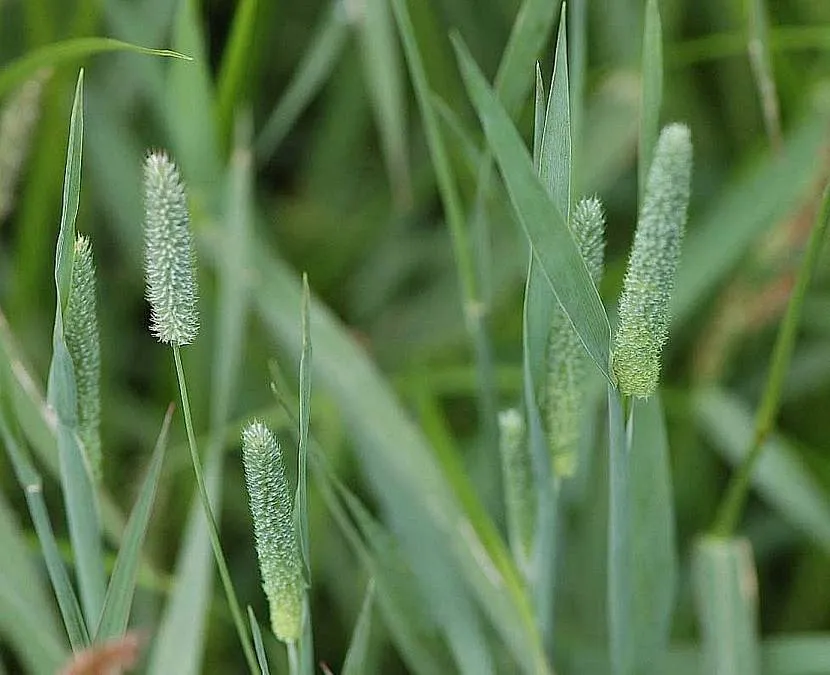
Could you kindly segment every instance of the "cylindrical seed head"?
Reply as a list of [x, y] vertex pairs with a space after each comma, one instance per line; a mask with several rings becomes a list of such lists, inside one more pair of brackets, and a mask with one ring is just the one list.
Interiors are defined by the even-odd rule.
[[64, 322], [64, 336], [74, 369], [76, 384], [78, 430], [93, 477], [98, 481], [101, 476], [101, 447], [99, 430], [100, 420], [100, 351], [95, 292], [95, 273], [90, 242], [85, 236], [78, 236], [75, 242], [72, 275]]
[[620, 390], [624, 395], [646, 398], [655, 391], [659, 380], [661, 353], [667, 339], [670, 320], [669, 310], [685, 227], [690, 190], [692, 147], [689, 129], [683, 124], [673, 124], [664, 128], [657, 143], [647, 181], [642, 208], [627, 269], [619, 307], [619, 322], [614, 341], [612, 365]]
[[254, 420], [245, 427], [242, 434], [243, 462], [254, 529], [256, 547], [264, 590], [269, 602], [272, 630], [277, 638], [286, 643], [298, 640], [302, 629], [305, 586], [290, 497], [281, 452], [274, 434], [261, 422]]
[[530, 454], [525, 436], [525, 420], [517, 409], [512, 408], [500, 412], [498, 416], [499, 432], [499, 448], [501, 456], [503, 485], [509, 537], [514, 554], [520, 560], [527, 561], [532, 547], [534, 534], [536, 505]]
[[161, 342], [181, 346], [193, 343], [198, 332], [197, 287], [195, 272], [195, 257], [185, 189], [176, 166], [164, 152], [151, 152], [146, 158], [144, 167], [145, 197], [145, 260], [147, 287], [146, 295], [151, 307], [151, 331]]
[[[585, 394], [585, 383], [589, 357], [579, 337], [564, 312], [558, 307], [553, 315], [549, 336], [546, 389], [542, 400], [546, 411], [548, 442], [551, 450], [554, 473], [560, 476], [571, 476], [575, 472]], [[582, 198], [577, 204], [571, 216], [571, 231], [594, 283], [599, 285], [603, 270], [605, 235], [605, 218], [600, 200], [596, 197]]]

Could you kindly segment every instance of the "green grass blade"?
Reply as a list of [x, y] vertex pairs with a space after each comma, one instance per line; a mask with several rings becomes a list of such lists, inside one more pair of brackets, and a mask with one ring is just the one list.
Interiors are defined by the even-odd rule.
[[771, 55], [769, 29], [764, 0], [747, 0], [745, 6], [747, 14], [749, 59], [759, 96], [766, 131], [773, 149], [780, 151], [783, 139], [781, 125], [779, 101], [773, 71]]
[[388, 0], [364, 0], [361, 14], [356, 21], [366, 82], [379, 132], [393, 193], [399, 206], [407, 206], [411, 200], [411, 189], [407, 152], [406, 103], [399, 50]]
[[582, 164], [584, 160], [584, 136], [585, 84], [587, 68], [587, 14], [588, 0], [572, 0], [569, 4], [569, 21], [568, 28], [570, 49], [568, 54], [570, 91], [572, 162], [571, 179], [572, 192], [577, 195], [581, 195], [585, 186], [582, 177]]
[[73, 651], [82, 650], [90, 644], [89, 636], [78, 599], [72, 586], [54, 535], [43, 496], [41, 478], [24, 454], [9, 428], [4, 410], [0, 410], [0, 432], [17, 479], [24, 492], [30, 515], [35, 528], [66, 631]]
[[570, 319], [592, 358], [608, 380], [610, 328], [601, 300], [562, 215], [546, 193], [519, 134], [465, 48], [456, 40], [457, 55], [468, 91], [481, 120], [490, 146], [500, 167], [516, 213], [531, 243], [534, 255], [559, 302]]
[[270, 675], [270, 671], [264, 646], [260, 627], [252, 608], [248, 605], [247, 610], [256, 653], [261, 675]]
[[[796, 451], [782, 438], [772, 434], [767, 440], [752, 476], [752, 485], [762, 499], [778, 512], [785, 519], [824, 550], [830, 552], [830, 502], [816, 478], [806, 470]], [[753, 416], [749, 407], [733, 395], [719, 389], [707, 389], [694, 393], [693, 408], [700, 430], [718, 452], [733, 466], [740, 465], [750, 444], [754, 430]]]
[[141, 548], [145, 538], [153, 505], [161, 474], [161, 470], [167, 446], [167, 440], [173, 409], [172, 404], [165, 415], [148, 470], [126, 528], [123, 541], [119, 549], [105, 599], [100, 621], [94, 638], [94, 642], [102, 642], [123, 636], [127, 627], [136, 585]]
[[230, 34], [224, 50], [216, 88], [216, 117], [220, 142], [225, 149], [231, 145], [234, 126], [234, 117], [240, 102], [244, 102], [251, 58], [251, 46], [254, 40], [258, 15], [259, 0], [243, 0], [237, 3]]
[[310, 293], [307, 276], [303, 275], [302, 313], [302, 347], [300, 361], [299, 392], [299, 410], [298, 479], [295, 500], [295, 521], [299, 537], [300, 548], [306, 580], [310, 584], [311, 580], [309, 545], [307, 470], [309, 425], [311, 394], [311, 366], [312, 350], [309, 313]]
[[634, 605], [633, 568], [631, 528], [631, 505], [630, 446], [626, 431], [623, 401], [618, 391], [609, 383], [608, 388], [609, 452], [609, 510], [608, 535], [608, 623], [611, 672], [615, 675], [632, 675], [635, 671], [635, 628], [632, 621]]
[[757, 581], [751, 546], [747, 540], [708, 537], [696, 543], [693, 562], [693, 572], [702, 642], [703, 673], [728, 673], [732, 675], [756, 675], [761, 672], [761, 667], [757, 609]]
[[264, 160], [272, 156], [302, 113], [330, 76], [342, 54], [348, 33], [348, 17], [342, 2], [335, 0], [325, 14], [287, 89], [277, 105], [270, 114], [266, 123], [256, 142], [256, 154], [259, 159]]
[[559, 212], [568, 224], [571, 199], [571, 159], [570, 92], [567, 59], [568, 55], [565, 7], [563, 4], [556, 47], [552, 84], [546, 110], [545, 120], [540, 152], [539, 173], [540, 180], [547, 190]]
[[544, 83], [539, 63], [537, 61], [535, 70], [536, 78], [535, 82], [534, 113], [533, 151], [532, 157], [534, 166], [538, 173], [541, 156], [542, 139], [543, 139], [546, 114], [546, 107]]
[[41, 69], [54, 67], [103, 52], [126, 51], [147, 55], [189, 60], [188, 56], [171, 50], [147, 48], [110, 38], [98, 37], [83, 37], [45, 45], [7, 64], [0, 72], [0, 98], [1, 98], [33, 76]]
[[4, 643], [19, 659], [28, 672], [39, 673], [54, 673], [65, 658], [67, 650], [65, 637], [55, 619], [54, 602], [44, 588], [41, 570], [30, 550], [17, 523], [16, 515], [4, 497], [0, 493], [0, 545], [3, 551], [3, 573], [0, 577], [0, 634]]
[[367, 671], [367, 661], [371, 635], [372, 613], [375, 597], [375, 581], [370, 579], [350, 642], [340, 675], [361, 675]]
[[[675, 324], [672, 333], [676, 332], [680, 324], [690, 319], [694, 311], [734, 268], [757, 238], [787, 215], [812, 187], [814, 179], [821, 171], [814, 161], [815, 148], [822, 144], [826, 129], [826, 115], [815, 115], [801, 124], [786, 142], [783, 151], [778, 155], [769, 158], [743, 176], [734, 184], [723, 189], [723, 195], [699, 221], [690, 223], [676, 282], [672, 308]], [[723, 223], [730, 223], [728, 228], [723, 228]]]
[[642, 61], [642, 80], [638, 169], [638, 186], [639, 202], [642, 203], [647, 177], [660, 128], [659, 118], [662, 100], [663, 71], [662, 34], [658, 0], [648, 0], [646, 6]]
[[88, 627], [97, 624], [105, 596], [105, 578], [97, 501], [92, 479], [78, 440], [74, 368], [64, 340], [62, 314], [68, 298], [73, 263], [75, 232], [75, 220], [78, 208], [83, 137], [83, 70], [77, 84], [71, 117], [64, 186], [61, 222], [56, 254], [55, 277], [57, 296], [53, 342], [53, 353], [49, 373], [47, 400], [54, 410], [57, 418], [56, 430], [61, 472], [61, 484], [76, 567], [82, 605]]
[[676, 590], [678, 564], [675, 539], [674, 509], [669, 452], [662, 406], [659, 393], [645, 401], [636, 400], [633, 405], [631, 445], [629, 456], [630, 503], [628, 536], [632, 559], [632, 626], [637, 672], [648, 672], [650, 664], [660, 662], [668, 648]]
[[548, 40], [561, 3], [549, 0], [524, 0], [518, 11], [509, 36], [507, 45], [501, 58], [495, 80], [495, 89], [501, 102], [512, 117], [517, 113], [533, 83], [530, 76], [534, 63], [538, 60], [540, 51]]

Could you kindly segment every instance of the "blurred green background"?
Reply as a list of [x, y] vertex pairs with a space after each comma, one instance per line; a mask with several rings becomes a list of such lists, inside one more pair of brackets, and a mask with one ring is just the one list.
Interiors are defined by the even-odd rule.
[[[465, 327], [455, 263], [416, 102], [391, 12], [366, 13], [371, 0], [234, 2], [218, 0], [188, 3], [205, 40], [201, 55], [176, 20], [187, 13], [173, 0], [0, 0], [0, 61], [5, 65], [53, 41], [102, 35], [156, 48], [172, 47], [197, 58], [193, 64], [131, 53], [102, 54], [40, 70], [15, 109], [18, 133], [1, 139], [0, 307], [25, 364], [41, 390], [48, 370], [54, 305], [53, 266], [71, 97], [79, 65], [86, 67], [86, 133], [79, 230], [91, 236], [98, 270], [103, 373], [104, 482], [123, 512], [129, 509], [175, 383], [169, 355], [147, 331], [148, 308], [143, 298], [140, 166], [146, 148], [167, 147], [178, 157], [192, 190], [195, 229], [200, 233], [202, 333], [185, 355], [198, 434], [210, 426], [218, 294], [215, 202], [225, 198], [224, 169], [234, 139], [251, 127], [255, 245], [307, 274], [313, 292], [342, 321], [345, 331], [377, 364], [412, 417], [422, 424], [432, 444], [458, 456], [490, 513], [502, 522], [494, 455], [479, 441], [474, 360]], [[692, 538], [709, 527], [730, 471], [724, 459], [736, 418], [723, 418], [731, 409], [696, 394], [714, 390], [747, 416], [759, 398], [773, 341], [823, 183], [830, 175], [830, 3], [817, 0], [767, 2], [769, 49], [779, 114], [768, 124], [747, 48], [750, 31], [748, 4], [738, 0], [662, 1], [665, 71], [662, 121], [685, 121], [692, 130], [695, 154], [689, 233], [663, 381], [673, 465], [680, 552], [685, 560]], [[601, 293], [611, 305], [617, 296], [637, 215], [636, 161], [643, 1], [596, 0], [572, 5], [585, 15], [583, 80], [575, 102], [586, 112], [575, 146], [579, 193], [598, 193], [608, 210], [608, 266]], [[300, 304], [261, 295], [252, 301], [226, 427], [221, 536], [240, 595], [265, 616], [236, 440], [240, 423], [256, 412], [283, 427], [287, 448], [294, 443], [268, 386], [274, 360], [294, 392], [298, 361], [284, 346], [299, 334]], [[519, 0], [412, 0], [409, 4], [451, 157], [467, 209], [473, 202], [482, 135], [460, 81], [448, 36], [458, 30], [486, 74], [494, 76], [518, 8]], [[754, 498], [743, 528], [755, 546], [761, 591], [761, 622], [764, 633], [830, 629], [829, 537], [804, 536], [780, 511]], [[830, 490], [830, 275], [826, 254], [810, 293], [779, 423], [788, 451], [827, 495]], [[501, 188], [490, 199], [492, 237], [484, 296], [501, 406], [520, 400], [521, 304], [527, 248]], [[318, 658], [339, 669], [368, 577], [311, 484], [314, 634]], [[144, 575], [133, 622], [151, 632], [167, 593], [193, 486], [181, 424], [176, 421], [146, 553], [158, 575]], [[311, 429], [338, 475], [373, 507], [377, 498], [352, 450], [360, 443], [338, 397], [315, 379]], [[208, 622], [204, 672], [241, 672], [242, 662], [223, 597], [217, 590]], [[684, 573], [673, 632], [679, 642], [695, 637], [691, 597]], [[4, 455], [0, 457], [0, 491], [28, 531], [28, 514]], [[380, 673], [406, 672], [378, 620], [374, 631]], [[527, 100], [514, 119], [530, 138], [532, 70], [526, 71]], [[266, 316], [270, 302], [295, 324], [293, 338]], [[243, 3], [254, 15], [241, 43], [233, 38]], [[546, 79], [553, 68], [551, 37], [538, 57]], [[46, 498], [59, 514], [56, 482], [49, 480]], [[263, 273], [252, 263], [234, 271], [245, 278]], [[11, 672], [21, 667], [10, 650], [1, 653]], [[217, 145], [214, 155], [201, 146], [205, 135]], [[582, 515], [604, 506], [590, 499]], [[307, 63], [316, 54], [317, 79]], [[2, 99], [8, 113], [14, 90]], [[213, 114], [215, 133], [203, 124]]]

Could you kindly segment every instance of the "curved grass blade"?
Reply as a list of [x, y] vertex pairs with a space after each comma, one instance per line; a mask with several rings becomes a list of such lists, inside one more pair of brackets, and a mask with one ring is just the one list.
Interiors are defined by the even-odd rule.
[[90, 639], [77, 597], [70, 581], [52, 529], [42, 492], [42, 481], [14, 437], [8, 425], [4, 410], [0, 408], [0, 432], [17, 479], [24, 492], [28, 508], [34, 525], [63, 621], [73, 651], [79, 651], [89, 646]]
[[253, 640], [261, 675], [270, 675], [270, 670], [268, 664], [260, 627], [253, 610], [249, 605], [247, 609]]
[[33, 76], [41, 69], [55, 66], [100, 53], [118, 51], [127, 51], [146, 55], [191, 60], [189, 56], [171, 50], [147, 48], [110, 38], [98, 37], [85, 37], [49, 44], [30, 52], [5, 66], [0, 72], [0, 98]]
[[137, 577], [141, 549], [147, 530], [167, 445], [168, 432], [174, 409], [172, 403], [168, 408], [158, 437], [149, 468], [126, 528], [123, 541], [119, 549], [108, 588], [101, 617], [94, 638], [94, 642], [103, 642], [123, 636], [127, 628]]
[[99, 619], [105, 593], [105, 578], [97, 501], [91, 475], [78, 440], [74, 367], [64, 340], [62, 315], [68, 299], [74, 257], [75, 219], [78, 211], [83, 135], [83, 70], [77, 83], [71, 117], [64, 184], [62, 213], [56, 253], [55, 278], [57, 297], [53, 338], [53, 353], [49, 371], [47, 402], [55, 412], [61, 484], [76, 567], [82, 605], [88, 627], [96, 624]]
[[707, 537], [696, 543], [693, 561], [693, 575], [698, 607], [698, 616], [702, 637], [702, 673], [727, 673], [731, 675], [756, 675], [761, 672], [761, 665], [757, 609], [757, 581], [751, 546], [747, 540]]
[[454, 43], [467, 90], [482, 123], [489, 144], [501, 169], [514, 209], [531, 243], [533, 253], [558, 301], [574, 326], [591, 357], [609, 381], [609, 353], [610, 329], [603, 305], [561, 212], [547, 195], [518, 132], [466, 49], [459, 40], [455, 38]]
[[348, 34], [348, 19], [343, 3], [339, 0], [334, 0], [316, 31], [311, 43], [284, 94], [270, 115], [256, 142], [256, 155], [261, 160], [266, 160], [275, 152], [302, 112], [314, 97], [331, 74], [342, 53]]
[[311, 363], [312, 351], [309, 314], [310, 296], [307, 276], [303, 274], [302, 315], [302, 347], [300, 360], [299, 393], [299, 432], [298, 455], [298, 480], [294, 505], [294, 516], [299, 538], [300, 548], [306, 582], [311, 585], [309, 545], [307, 478], [307, 466], [311, 389]]
[[638, 185], [639, 203], [642, 203], [645, 189], [647, 176], [651, 163], [654, 149], [659, 133], [659, 119], [662, 100], [663, 71], [662, 34], [658, 0], [648, 0], [646, 6], [642, 60], [642, 80], [638, 172]]
[[367, 672], [367, 660], [371, 634], [372, 613], [375, 597], [375, 581], [371, 578], [368, 584], [355, 628], [353, 632], [341, 672], [341, 675], [361, 675]]

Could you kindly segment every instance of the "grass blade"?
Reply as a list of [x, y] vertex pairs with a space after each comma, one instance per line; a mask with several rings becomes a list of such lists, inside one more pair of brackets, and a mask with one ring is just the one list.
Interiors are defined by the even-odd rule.
[[56, 430], [61, 472], [61, 484], [76, 567], [82, 605], [88, 627], [97, 624], [103, 604], [105, 589], [105, 578], [98, 511], [92, 479], [78, 440], [74, 368], [64, 340], [62, 315], [68, 298], [73, 264], [75, 233], [75, 220], [78, 208], [83, 137], [83, 70], [77, 83], [71, 118], [64, 184], [62, 214], [56, 254], [55, 277], [57, 296], [53, 342], [53, 353], [49, 371], [47, 401], [54, 410], [57, 418]]
[[307, 277], [303, 275], [302, 313], [302, 347], [300, 361], [299, 394], [299, 422], [298, 465], [298, 480], [295, 499], [295, 520], [299, 537], [300, 549], [307, 583], [311, 583], [309, 544], [307, 479], [307, 466], [311, 389], [311, 381], [310, 377], [312, 352], [309, 317], [310, 294]]
[[773, 150], [780, 151], [783, 141], [780, 114], [780, 109], [772, 65], [769, 35], [769, 29], [764, 0], [748, 0], [745, 5], [747, 14], [748, 31], [749, 35], [748, 48], [750, 64], [759, 96], [766, 130]]
[[584, 140], [583, 136], [585, 100], [585, 83], [587, 68], [587, 12], [588, 0], [572, 0], [569, 4], [569, 21], [568, 30], [570, 37], [570, 50], [568, 55], [570, 88], [571, 134], [572, 152], [574, 159], [572, 163], [571, 178], [572, 192], [578, 195], [582, 193], [584, 186], [581, 167], [584, 160]]
[[252, 608], [248, 605], [247, 610], [256, 653], [261, 675], [270, 675], [270, 671], [267, 660], [260, 627]]
[[694, 583], [697, 598], [699, 623], [702, 635], [702, 648], [703, 672], [736, 675], [757, 675], [761, 670], [757, 607], [757, 582], [751, 547], [747, 540], [708, 537], [696, 543], [693, 564]]
[[41, 69], [53, 67], [100, 53], [118, 51], [125, 51], [154, 56], [190, 60], [189, 56], [166, 49], [152, 49], [109, 38], [99, 37], [85, 37], [49, 44], [32, 51], [6, 65], [0, 72], [0, 98], [1, 98], [33, 76]]
[[662, 100], [663, 71], [662, 34], [658, 0], [648, 0], [646, 6], [642, 60], [642, 80], [638, 172], [638, 183], [639, 203], [642, 203], [647, 178], [660, 128], [659, 118]]
[[4, 410], [0, 410], [0, 432], [19, 484], [24, 491], [27, 504], [37, 535], [70, 644], [73, 651], [80, 651], [90, 645], [90, 639], [77, 597], [73, 589], [54, 535], [43, 496], [41, 478], [24, 454], [9, 428]]
[[375, 581], [370, 578], [355, 628], [353, 632], [341, 672], [341, 675], [360, 675], [367, 672], [367, 660], [371, 634], [372, 613], [375, 597]]
[[458, 58], [468, 92], [479, 115], [490, 146], [500, 167], [516, 213], [531, 243], [534, 255], [560, 304], [568, 316], [593, 360], [608, 379], [610, 329], [602, 302], [561, 213], [552, 202], [534, 171], [532, 162], [518, 132], [469, 54], [459, 41], [455, 41]]
[[256, 154], [259, 159], [265, 160], [272, 156], [299, 117], [330, 76], [342, 54], [348, 33], [348, 16], [341, 0], [335, 0], [327, 11], [284, 94], [270, 115], [256, 142]]
[[126, 528], [123, 542], [119, 549], [94, 639], [95, 642], [103, 642], [123, 636], [127, 628], [137, 577], [141, 549], [146, 533], [161, 473], [162, 466], [167, 446], [167, 438], [173, 411], [172, 403], [164, 418], [148, 470]]

